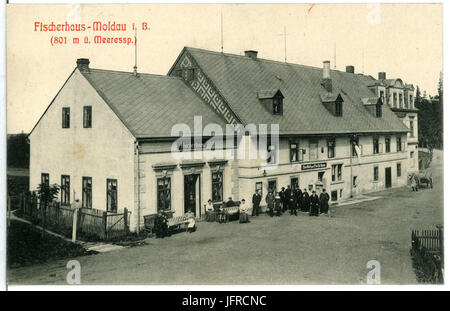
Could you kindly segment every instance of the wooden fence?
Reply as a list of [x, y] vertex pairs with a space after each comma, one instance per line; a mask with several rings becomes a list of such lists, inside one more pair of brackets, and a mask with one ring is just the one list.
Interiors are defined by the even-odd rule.
[[[77, 214], [77, 237], [87, 240], [108, 240], [120, 238], [129, 234], [130, 213], [125, 207], [122, 213], [112, 213], [96, 209], [90, 209], [80, 208]], [[70, 237], [72, 230], [74, 209], [69, 206], [60, 205], [60, 202], [54, 202], [45, 207], [40, 205], [36, 195], [32, 194], [24, 194], [21, 198], [21, 207], [22, 215], [33, 223], [37, 224], [56, 232]]]
[[430, 283], [443, 283], [444, 257], [444, 246], [442, 228], [438, 226], [438, 229], [432, 230], [413, 230], [411, 234], [411, 253], [413, 260], [413, 264], [419, 281]]

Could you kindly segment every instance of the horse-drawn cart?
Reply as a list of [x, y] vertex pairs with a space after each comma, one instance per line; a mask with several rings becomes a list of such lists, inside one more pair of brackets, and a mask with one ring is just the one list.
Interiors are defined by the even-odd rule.
[[409, 174], [409, 178], [408, 183], [411, 185], [416, 185], [417, 187], [424, 188], [433, 188], [433, 181], [432, 174], [430, 170], [423, 170]]

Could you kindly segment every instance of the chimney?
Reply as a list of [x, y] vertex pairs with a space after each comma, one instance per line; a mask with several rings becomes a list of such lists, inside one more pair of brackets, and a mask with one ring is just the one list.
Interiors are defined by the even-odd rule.
[[351, 73], [354, 74], [354, 66], [350, 65], [348, 66], [346, 66], [346, 71], [347, 73]]
[[386, 80], [386, 72], [379, 72], [378, 75], [378, 79], [381, 80]]
[[246, 56], [252, 59], [257, 59], [257, 56], [258, 52], [254, 50], [248, 50], [246, 51], [245, 52], [245, 56]]
[[322, 85], [328, 92], [332, 92], [332, 82], [330, 74], [330, 61], [324, 61], [323, 64], [323, 68]]
[[85, 58], [80, 58], [78, 59], [77, 60], [77, 68], [81, 71], [89, 71], [89, 63], [90, 63], [89, 59]]

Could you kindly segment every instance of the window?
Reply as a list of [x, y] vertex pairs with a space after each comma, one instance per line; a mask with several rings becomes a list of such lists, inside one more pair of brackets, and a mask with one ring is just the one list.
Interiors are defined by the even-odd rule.
[[397, 93], [394, 93], [393, 96], [393, 103], [394, 107], [398, 107], [397, 97]]
[[157, 178], [157, 209], [158, 211], [165, 210], [170, 210], [171, 208], [171, 181], [170, 177], [165, 177], [161, 178]]
[[358, 154], [356, 149], [356, 146], [360, 145], [359, 144], [359, 138], [357, 137], [353, 137], [351, 140], [352, 156], [357, 156]]
[[117, 212], [117, 179], [107, 179], [107, 211], [110, 212]]
[[342, 116], [342, 101], [338, 100], [335, 103], [335, 115], [338, 116]]
[[299, 156], [298, 144], [296, 143], [290, 143], [290, 162], [298, 162], [299, 159], [298, 154]]
[[328, 150], [328, 158], [334, 158], [335, 156], [335, 139], [333, 138], [329, 138], [327, 142]]
[[275, 179], [271, 180], [269, 180], [268, 183], [268, 191], [273, 193], [274, 195], [277, 191], [277, 180]]
[[223, 201], [223, 174], [222, 170], [217, 172], [213, 172], [212, 175], [212, 201], [215, 202]]
[[402, 94], [399, 94], [399, 107], [402, 108], [403, 108], [403, 104], [402, 100], [403, 98]]
[[282, 110], [283, 98], [281, 96], [277, 96], [273, 98], [273, 114], [276, 115], [282, 115]]
[[378, 154], [379, 152], [379, 141], [378, 137], [374, 137], [373, 140], [373, 152], [374, 154]]
[[259, 192], [262, 198], [263, 194], [263, 183], [261, 182], [257, 182], [255, 185], [255, 192]]
[[396, 151], [399, 152], [402, 150], [402, 141], [401, 137], [397, 137], [396, 140]]
[[390, 137], [385, 137], [385, 149], [386, 153], [389, 153], [390, 151], [390, 139], [391, 141]]
[[413, 100], [413, 95], [410, 95], [409, 98], [409, 107], [410, 109], [414, 108], [413, 103], [414, 105]]
[[326, 172], [321, 171], [319, 172], [318, 173], [318, 181], [323, 182], [323, 177], [325, 173]]
[[414, 121], [412, 120], [409, 121], [410, 135], [412, 137], [414, 137]]
[[41, 184], [43, 184], [47, 186], [48, 188], [49, 184], [49, 174], [47, 173], [42, 173], [41, 176]]
[[90, 106], [84, 106], [83, 109], [83, 127], [86, 128], [91, 128], [92, 126], [92, 107]]
[[92, 178], [90, 177], [82, 177], [82, 207], [85, 208], [92, 208]]
[[61, 195], [61, 204], [64, 205], [69, 205], [70, 203], [70, 176], [66, 175], [61, 175], [61, 189], [60, 187]]
[[382, 106], [379, 104], [377, 104], [376, 107], [376, 117], [378, 118], [382, 117]]
[[298, 181], [298, 177], [291, 177], [290, 181], [291, 189], [294, 190], [296, 189], [299, 184]]
[[309, 159], [310, 161], [315, 160], [317, 160], [318, 156], [318, 141], [316, 140], [310, 140], [309, 143], [309, 149], [310, 147], [309, 154]]
[[385, 100], [384, 91], [381, 91], [381, 89], [379, 94], [381, 95], [379, 95], [383, 103], [385, 102]]
[[375, 166], [373, 170], [373, 179], [374, 181], [378, 181], [379, 179], [379, 167], [377, 166]]
[[267, 148], [267, 162], [271, 164], [276, 164], [276, 149], [274, 145], [269, 144]]
[[397, 165], [397, 177], [401, 177], [402, 173], [401, 172], [401, 163], [397, 163], [396, 167]]
[[70, 128], [70, 107], [63, 107], [62, 110], [62, 128]]
[[337, 190], [333, 190], [335, 191], [331, 191], [331, 201], [337, 201], [338, 197], [338, 193]]
[[336, 165], [332, 165], [331, 170], [332, 178], [332, 182], [339, 181], [343, 180], [342, 179], [342, 164], [338, 164]]

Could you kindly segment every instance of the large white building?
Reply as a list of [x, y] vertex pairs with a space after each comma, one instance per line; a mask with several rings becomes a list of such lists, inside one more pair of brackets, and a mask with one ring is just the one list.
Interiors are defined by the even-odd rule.
[[[226, 54], [185, 47], [166, 76], [92, 69], [87, 59], [79, 59], [76, 67], [29, 135], [30, 146], [30, 189], [35, 190], [42, 181], [61, 185], [60, 203], [69, 205], [75, 197], [82, 199], [83, 208], [93, 208], [115, 212], [126, 208], [132, 212], [130, 228], [134, 230], [143, 224], [143, 216], [155, 213], [160, 209], [172, 209], [177, 216], [192, 208], [198, 218], [203, 214], [207, 200], [220, 201], [229, 198], [250, 200], [255, 189], [261, 189], [264, 198], [270, 188], [279, 192], [282, 186], [297, 184], [302, 188], [327, 189], [333, 201], [368, 192], [406, 185], [408, 171], [417, 169], [417, 115], [407, 88], [400, 80], [392, 81], [354, 73], [350, 65], [345, 72], [330, 70], [328, 61], [319, 68], [259, 59], [256, 51], [247, 51], [245, 56]], [[270, 140], [266, 149], [278, 151], [270, 156], [278, 165], [267, 166], [267, 152], [259, 154], [257, 159], [249, 159], [250, 148], [260, 148], [258, 141], [263, 135], [251, 136], [247, 130], [242, 138], [236, 137], [237, 147], [216, 146], [212, 151], [205, 151], [213, 134], [207, 124], [218, 126], [225, 134], [226, 124], [241, 124], [248, 129], [253, 124], [279, 125], [279, 140]], [[201, 116], [200, 143], [195, 139], [173, 153], [172, 148], [180, 133], [172, 130], [175, 124], [189, 129], [198, 137], [193, 121]], [[397, 107], [394, 95], [398, 88], [403, 98]], [[236, 157], [239, 149], [247, 151], [244, 158]], [[187, 155], [190, 159], [181, 159], [180, 154]]]

